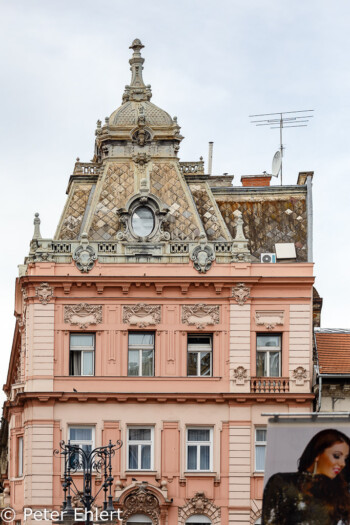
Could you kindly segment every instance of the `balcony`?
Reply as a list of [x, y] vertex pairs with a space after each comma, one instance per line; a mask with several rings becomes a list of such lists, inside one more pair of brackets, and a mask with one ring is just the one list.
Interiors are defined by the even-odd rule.
[[281, 377], [251, 377], [251, 392], [256, 393], [289, 393], [289, 378]]

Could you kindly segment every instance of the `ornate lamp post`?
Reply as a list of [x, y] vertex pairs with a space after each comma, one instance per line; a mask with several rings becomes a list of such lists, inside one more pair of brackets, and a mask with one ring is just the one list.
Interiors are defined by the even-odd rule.
[[[60, 442], [60, 450], [56, 449], [54, 455], [64, 457], [64, 480], [62, 484], [64, 493], [63, 512], [67, 519], [74, 519], [75, 514], [75, 510], [72, 505], [72, 494], [78, 498], [83, 505], [85, 513], [85, 525], [92, 523], [91, 517], [92, 513], [91, 511], [92, 505], [102, 490], [104, 491], [103, 511], [113, 514], [114, 510], [112, 492], [113, 479], [112, 472], [112, 458], [115, 454], [116, 450], [120, 449], [122, 445], [122, 441], [118, 440], [114, 446], [110, 440], [108, 446], [98, 447], [89, 452], [86, 451], [77, 445], [71, 445], [69, 440], [67, 445], [64, 441]], [[103, 481], [101, 486], [94, 496], [92, 493], [92, 474], [101, 474]], [[77, 472], [82, 473], [83, 483], [83, 487], [80, 491], [71, 476]]]

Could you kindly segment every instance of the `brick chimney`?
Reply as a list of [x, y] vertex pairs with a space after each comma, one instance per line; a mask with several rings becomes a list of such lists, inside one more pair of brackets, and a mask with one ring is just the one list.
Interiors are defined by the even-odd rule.
[[245, 175], [241, 176], [241, 180], [243, 188], [244, 187], [257, 187], [270, 186], [271, 177], [272, 176], [267, 174], [263, 174], [261, 175]]

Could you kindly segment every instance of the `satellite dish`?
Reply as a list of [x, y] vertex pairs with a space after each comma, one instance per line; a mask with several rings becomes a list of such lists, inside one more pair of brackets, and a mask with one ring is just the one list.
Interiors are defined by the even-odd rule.
[[274, 156], [272, 162], [272, 175], [276, 177], [277, 177], [279, 173], [281, 168], [282, 160], [281, 152], [279, 151], [277, 151]]

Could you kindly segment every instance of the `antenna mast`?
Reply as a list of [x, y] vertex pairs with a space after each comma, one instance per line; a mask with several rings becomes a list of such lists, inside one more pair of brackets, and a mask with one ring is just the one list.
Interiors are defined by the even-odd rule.
[[[270, 129], [280, 129], [280, 145], [279, 149], [281, 154], [281, 165], [280, 169], [281, 177], [281, 186], [282, 184], [282, 168], [283, 152], [285, 148], [283, 144], [282, 135], [282, 131], [284, 128], [295, 127], [306, 127], [309, 120], [314, 116], [309, 114], [315, 110], [296, 110], [298, 111], [279, 112], [275, 113], [263, 114], [249, 115], [249, 118], [262, 117], [272, 117], [270, 118], [265, 118], [257, 120], [252, 120], [251, 123], [253, 123], [257, 126], [270, 126]], [[300, 113], [303, 115], [295, 115]]]

